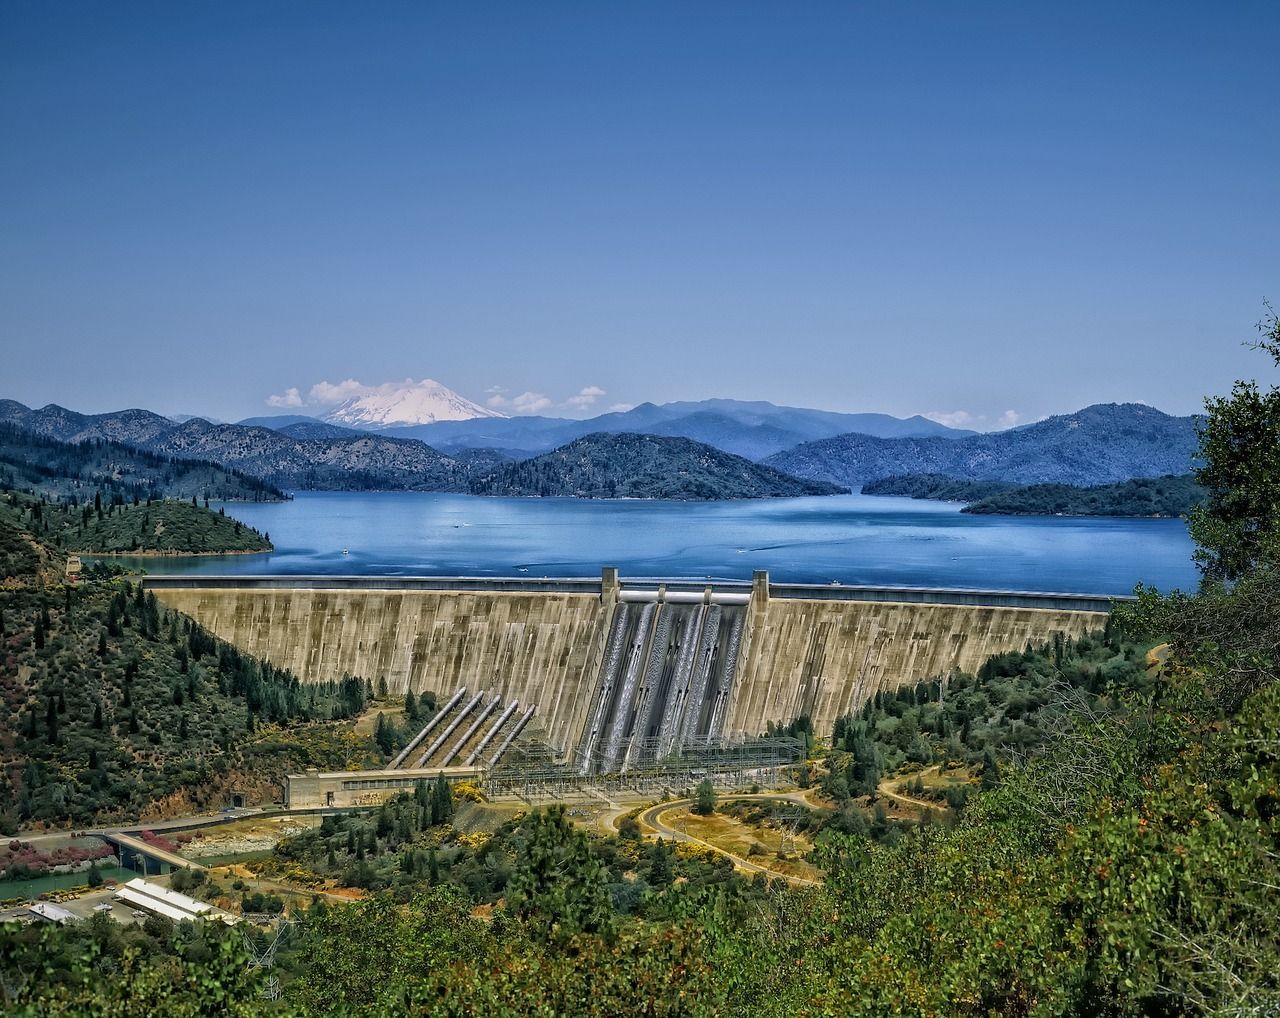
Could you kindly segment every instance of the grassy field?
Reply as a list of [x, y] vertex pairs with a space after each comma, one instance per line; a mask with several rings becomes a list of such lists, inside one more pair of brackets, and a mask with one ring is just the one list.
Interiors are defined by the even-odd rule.
[[[704, 816], [695, 814], [684, 808], [676, 808], [660, 815], [666, 825], [733, 855], [780, 874], [812, 880], [821, 880], [821, 872], [802, 858], [813, 848], [812, 843], [802, 836], [786, 839], [783, 827], [762, 823], [748, 823], [719, 812]], [[785, 855], [779, 854], [786, 847]]]

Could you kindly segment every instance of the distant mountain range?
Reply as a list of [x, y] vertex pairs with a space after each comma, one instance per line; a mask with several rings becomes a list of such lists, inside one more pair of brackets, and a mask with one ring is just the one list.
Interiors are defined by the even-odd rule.
[[[457, 457], [446, 456], [420, 441], [351, 430], [327, 437], [303, 437], [262, 427], [210, 423], [197, 417], [180, 424], [149, 411], [133, 409], [98, 415], [79, 414], [52, 404], [36, 411], [12, 400], [0, 401], [0, 421], [68, 443], [103, 438], [165, 455], [214, 461], [285, 488], [332, 490], [425, 490], [466, 491], [475, 470], [489, 470], [504, 458], [498, 453], [472, 453]], [[310, 435], [318, 422], [296, 422], [288, 427]]]
[[932, 437], [887, 439], [861, 434], [852, 434], [806, 443], [766, 458], [764, 463], [796, 476], [858, 488], [867, 483], [895, 475], [932, 473], [962, 480], [996, 480], [1024, 484], [1101, 485], [1140, 477], [1187, 474], [1199, 445], [1194, 417], [1173, 417], [1143, 404], [1101, 404], [1011, 430], [950, 440]]
[[[920, 416], [903, 419], [879, 413], [841, 413], [775, 405], [767, 402], [712, 399], [694, 402], [644, 403], [626, 412], [612, 412], [585, 420], [533, 416], [511, 417], [489, 416], [464, 420], [443, 420], [426, 425], [381, 427], [378, 433], [419, 439], [444, 452], [479, 447], [502, 449], [517, 459], [544, 453], [592, 433], [636, 433], [689, 438], [756, 461], [804, 442], [854, 432], [888, 438], [909, 437], [961, 438], [975, 433], [950, 428]], [[332, 413], [323, 420], [293, 416], [251, 418], [240, 423], [288, 430], [304, 423], [343, 424]]]
[[471, 490], [474, 494], [697, 500], [762, 498], [845, 493], [846, 489], [821, 482], [805, 481], [691, 439], [629, 433], [597, 433], [580, 438], [557, 450], [520, 462], [506, 465], [472, 482]]
[[206, 460], [179, 458], [139, 449], [126, 444], [105, 439], [65, 442], [6, 423], [0, 423], [0, 487], [28, 491], [41, 495], [92, 502], [95, 492], [109, 500], [118, 496], [129, 502], [136, 498], [200, 498], [222, 500], [272, 501], [284, 499], [284, 492], [258, 478]]
[[[650, 459], [632, 455], [640, 446], [599, 442], [601, 434], [681, 438], [749, 459], [799, 436], [800, 442], [758, 461], [792, 477], [850, 489], [890, 475], [934, 473], [957, 479], [1093, 485], [1164, 474], [1187, 474], [1198, 443], [1194, 419], [1173, 417], [1140, 404], [1100, 405], [1005, 432], [986, 434], [961, 433], [921, 418], [902, 420], [878, 414], [843, 414], [723, 400], [643, 406], [585, 421], [544, 418], [486, 418], [376, 431], [349, 428], [298, 415], [219, 425], [196, 417], [181, 423], [140, 408], [87, 416], [52, 404], [36, 411], [17, 402], [0, 400], [0, 421], [63, 441], [107, 439], [161, 454], [213, 461], [288, 489], [470, 491], [476, 483], [496, 478], [502, 465], [561, 449], [587, 436], [577, 432], [594, 426], [591, 455], [596, 459], [612, 450], [627, 469], [649, 469]], [[577, 490], [585, 482], [563, 459], [567, 471], [556, 490]], [[852, 432], [829, 436], [831, 428], [872, 428], [888, 434]], [[683, 469], [691, 464], [676, 446], [666, 447]], [[514, 491], [525, 483], [516, 471], [503, 482]], [[611, 470], [599, 476], [623, 485], [623, 475]], [[767, 486], [758, 476], [741, 490]], [[416, 436], [431, 434], [442, 449]], [[652, 488], [636, 476], [637, 491]]]

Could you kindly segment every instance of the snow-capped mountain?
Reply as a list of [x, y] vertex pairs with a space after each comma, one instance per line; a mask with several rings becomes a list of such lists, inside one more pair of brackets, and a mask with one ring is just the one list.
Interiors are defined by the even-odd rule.
[[505, 415], [470, 401], [431, 378], [416, 382], [388, 383], [346, 400], [322, 417], [328, 423], [368, 429], [381, 429], [449, 421], [459, 421], [480, 418], [501, 418]]

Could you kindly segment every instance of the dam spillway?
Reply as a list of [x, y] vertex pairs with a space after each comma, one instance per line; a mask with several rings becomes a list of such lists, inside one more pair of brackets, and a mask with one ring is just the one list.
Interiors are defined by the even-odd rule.
[[820, 734], [880, 691], [977, 668], [990, 655], [1049, 640], [1056, 632], [1072, 638], [1103, 625], [1111, 599], [1072, 595], [771, 584], [763, 573], [749, 583], [620, 580], [607, 568], [599, 579], [332, 577], [149, 577], [143, 582], [165, 604], [190, 615], [217, 636], [310, 682], [333, 681], [350, 674], [386, 684], [392, 693], [434, 691], [442, 700], [462, 686], [507, 703], [527, 705], [556, 755], [583, 773], [624, 771], [706, 740], [756, 737], [769, 724], [808, 715]]
[[627, 771], [703, 741], [720, 738], [724, 717], [722, 706], [731, 692], [749, 595], [713, 593], [665, 596], [663, 591], [641, 591], [621, 596], [613, 612], [608, 643], [598, 673], [586, 726], [577, 748], [575, 762], [580, 774]]

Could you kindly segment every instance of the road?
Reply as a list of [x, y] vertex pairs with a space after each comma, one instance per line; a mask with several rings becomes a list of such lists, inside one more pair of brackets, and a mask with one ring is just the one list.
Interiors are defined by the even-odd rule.
[[[877, 794], [883, 796], [901, 804], [919, 810], [947, 811], [947, 804], [903, 794], [896, 790], [911, 778], [899, 776], [887, 778], [881, 781], [877, 787]], [[921, 777], [930, 773], [940, 771], [940, 767], [935, 765], [919, 772]]]
[[173, 868], [188, 868], [194, 870], [204, 870], [206, 867], [160, 847], [143, 839], [120, 833], [106, 835], [107, 839], [122, 847], [168, 864]]
[[[657, 804], [643, 811], [639, 816], [639, 820], [661, 836], [696, 845], [714, 852], [731, 860], [737, 868], [752, 874], [762, 874], [773, 879], [783, 879], [791, 883], [810, 886], [820, 884], [818, 880], [779, 872], [727, 851], [717, 846], [665, 824], [661, 818], [664, 814], [675, 809], [692, 805], [692, 799], [682, 799]], [[760, 793], [725, 796], [723, 802], [746, 800], [758, 801], [767, 800], [792, 802], [812, 807], [801, 793]]]

